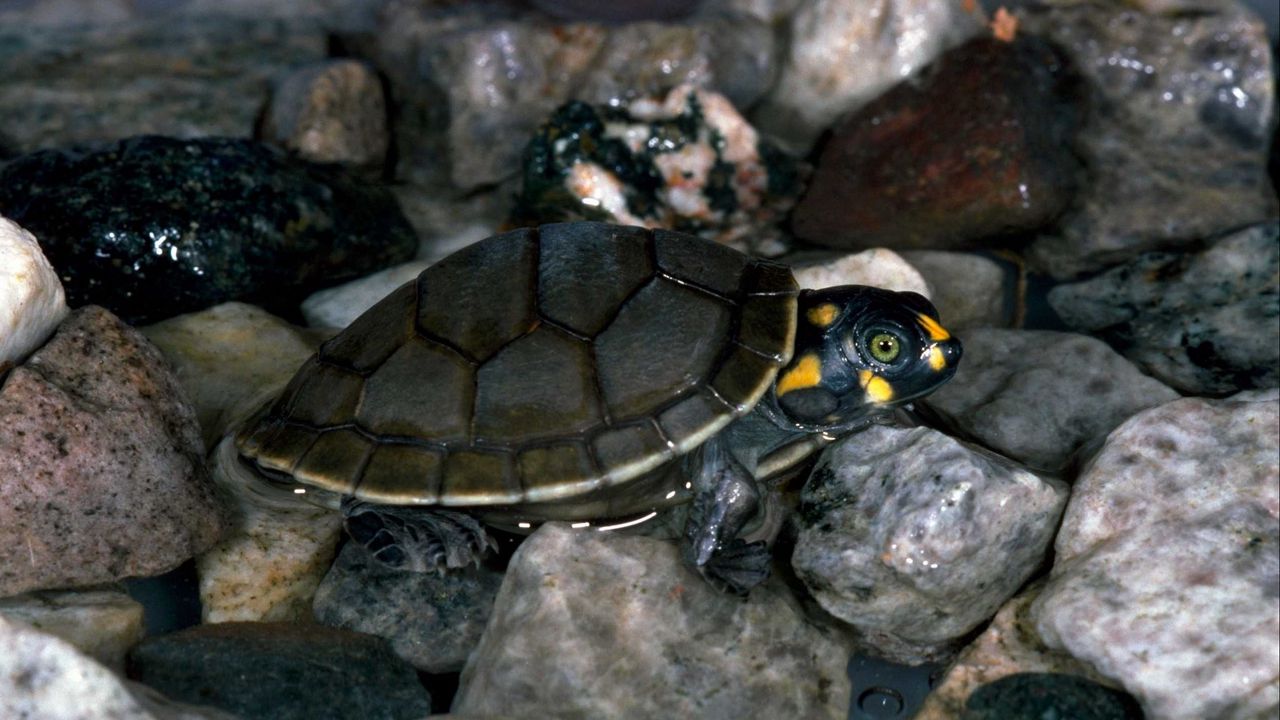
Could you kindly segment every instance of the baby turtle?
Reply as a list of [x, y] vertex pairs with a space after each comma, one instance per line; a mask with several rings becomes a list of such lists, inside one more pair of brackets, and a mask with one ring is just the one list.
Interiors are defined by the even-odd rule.
[[795, 462], [818, 443], [866, 426], [882, 411], [933, 391], [954, 374], [961, 345], [941, 327], [935, 307], [923, 296], [854, 285], [799, 292], [789, 269], [683, 233], [576, 221], [498, 234], [455, 253], [393, 292], [323, 345], [301, 368], [279, 397], [246, 422], [233, 439], [241, 467], [287, 492], [343, 509], [349, 535], [389, 566], [420, 570], [461, 566], [478, 559], [491, 542], [481, 523], [520, 529], [548, 520], [617, 525], [693, 499], [685, 534], [685, 557], [709, 579], [742, 593], [768, 576], [767, 544], [743, 539], [769, 490], [764, 478]]

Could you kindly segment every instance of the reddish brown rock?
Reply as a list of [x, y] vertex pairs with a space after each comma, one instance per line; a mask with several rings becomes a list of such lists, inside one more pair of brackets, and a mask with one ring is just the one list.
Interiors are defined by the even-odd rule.
[[969, 246], [977, 239], [1035, 229], [1055, 217], [1069, 204], [1076, 167], [1069, 145], [1077, 123], [1070, 74], [1058, 52], [1035, 38], [1023, 37], [1010, 44], [990, 38], [975, 39], [946, 54], [919, 77], [900, 84], [837, 127], [822, 151], [809, 189], [795, 210], [792, 227], [798, 237], [814, 243], [836, 247], [947, 248]]
[[166, 572], [215, 543], [225, 518], [203, 464], [200, 434], [194, 413], [159, 352], [138, 333], [103, 308], [89, 306], [72, 313], [51, 339], [24, 364], [11, 370], [0, 386], [0, 597], [37, 589], [86, 585]]

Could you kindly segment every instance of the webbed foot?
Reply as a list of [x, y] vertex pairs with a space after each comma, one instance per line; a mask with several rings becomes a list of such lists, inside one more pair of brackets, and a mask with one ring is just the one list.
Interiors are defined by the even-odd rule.
[[348, 498], [341, 505], [346, 529], [352, 540], [366, 547], [375, 559], [388, 567], [413, 572], [424, 572], [463, 567], [480, 561], [487, 549], [496, 549], [497, 545], [475, 518], [465, 513], [437, 508], [428, 508], [378, 505]]
[[767, 580], [771, 572], [772, 552], [764, 541], [759, 541], [748, 543], [737, 537], [725, 547], [712, 555], [707, 563], [698, 567], [701, 575], [714, 587], [721, 591], [737, 595], [746, 595], [752, 589]]

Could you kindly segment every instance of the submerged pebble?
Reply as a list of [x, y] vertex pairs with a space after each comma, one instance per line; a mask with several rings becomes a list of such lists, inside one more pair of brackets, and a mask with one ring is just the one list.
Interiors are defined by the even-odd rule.
[[367, 64], [352, 60], [338, 59], [301, 67], [281, 79], [273, 89], [272, 98], [262, 123], [261, 135], [263, 139], [297, 153], [299, 157], [318, 163], [338, 163], [379, 173], [386, 157], [389, 141], [384, 93], [377, 72]]
[[116, 672], [123, 672], [125, 652], [144, 636], [143, 606], [118, 587], [107, 587], [66, 591], [42, 591], [0, 599], [0, 615], [12, 621], [21, 621], [37, 629], [65, 640], [81, 651]]

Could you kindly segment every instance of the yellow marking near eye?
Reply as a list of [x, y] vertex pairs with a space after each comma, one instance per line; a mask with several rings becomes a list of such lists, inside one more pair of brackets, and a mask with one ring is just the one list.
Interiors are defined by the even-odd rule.
[[821, 366], [819, 358], [815, 355], [809, 354], [800, 358], [793, 367], [785, 372], [776, 385], [776, 395], [781, 396], [793, 390], [813, 387], [821, 383]]
[[868, 370], [861, 370], [859, 374], [860, 383], [866, 392], [867, 399], [874, 403], [886, 403], [892, 400], [895, 393], [890, 383], [883, 378]]
[[838, 315], [838, 309], [836, 305], [830, 303], [826, 303], [810, 309], [806, 315], [808, 319], [813, 325], [824, 328], [830, 326], [836, 319]]
[[942, 351], [936, 345], [930, 347], [928, 355], [928, 362], [930, 369], [936, 372], [943, 370], [946, 366], [946, 360]]
[[918, 316], [921, 326], [928, 332], [930, 339], [936, 342], [945, 340], [951, 337], [948, 331], [941, 326], [935, 319], [921, 312]]

